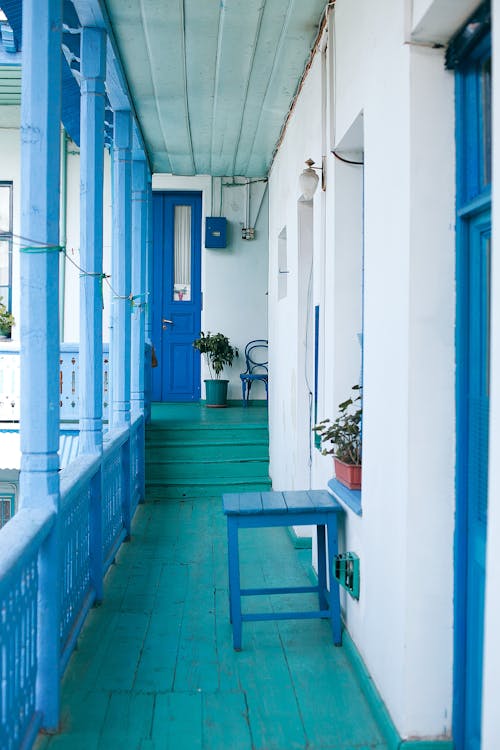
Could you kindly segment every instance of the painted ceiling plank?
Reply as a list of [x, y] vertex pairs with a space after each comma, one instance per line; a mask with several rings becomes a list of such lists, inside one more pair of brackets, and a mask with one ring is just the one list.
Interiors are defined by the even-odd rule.
[[218, 56], [214, 97], [212, 150], [212, 165], [211, 174], [216, 175], [227, 175], [233, 173], [234, 159], [240, 136], [241, 113], [244, 109], [247, 95], [248, 84], [252, 70], [262, 15], [263, 3], [249, 3], [245, 0], [225, 0], [221, 5], [221, 13]]
[[184, 25], [182, 0], [169, 3], [167, 11], [162, 0], [142, 0], [150, 7], [156, 5], [159, 9], [158, 14], [146, 14], [146, 33], [148, 40], [148, 50], [164, 142], [169, 158], [172, 174], [193, 175], [195, 171], [187, 110], [184, 70]]
[[90, 26], [106, 29], [107, 35], [106, 68], [106, 91], [111, 107], [115, 110], [124, 110], [131, 109], [139, 132], [138, 136], [149, 161], [149, 154], [146, 148], [142, 128], [142, 124], [137, 116], [134, 102], [130, 92], [118, 50], [118, 46], [112, 26], [104, 0], [71, 0], [82, 26]]
[[185, 0], [185, 19], [188, 98], [192, 140], [197, 174], [210, 173], [211, 161], [213, 98], [215, 79], [219, 26], [219, 3], [211, 2], [200, 3], [199, 0]]
[[[242, 114], [242, 136], [239, 142], [235, 162], [235, 173], [248, 176], [262, 176], [266, 174], [265, 169], [258, 174], [248, 175], [248, 164], [251, 154], [255, 134], [259, 121], [263, 104], [269, 85], [274, 66], [278, 64], [277, 56], [280, 45], [280, 38], [287, 26], [289, 15], [291, 11], [290, 0], [275, 0], [267, 3], [265, 9], [249, 86], [246, 105]], [[266, 159], [261, 161], [265, 165]]]
[[143, 134], [145, 147], [151, 159], [151, 166], [154, 170], [153, 156], [157, 149], [163, 150], [165, 146], [161, 128], [160, 114], [156, 105], [157, 98], [149, 64], [135, 65], [132, 76], [128, 69], [129, 59], [142, 60], [145, 56], [144, 52], [147, 48], [147, 35], [142, 20], [142, 9], [141, 4], [128, 5], [119, 3], [116, 10], [110, 3], [110, 19], [120, 44], [126, 51], [123, 61], [123, 66], [128, 78], [130, 93], [134, 101], [138, 119], [142, 123], [147, 123], [147, 127]]
[[259, 122], [255, 130], [255, 137], [247, 169], [248, 174], [253, 175], [261, 173], [264, 157], [266, 173], [269, 167], [271, 157], [287, 112], [308, 58], [310, 50], [316, 36], [324, 8], [324, 0], [311, 0], [306, 5], [300, 0], [291, 0], [293, 10], [289, 15], [289, 23], [280, 44], [280, 50], [260, 112]]
[[[121, 42], [124, 65], [142, 122], [147, 123], [148, 147], [154, 137], [156, 144], [163, 140], [162, 151], [168, 151], [172, 172], [179, 174], [195, 174], [186, 111], [186, 96], [183, 73], [183, 37], [182, 0], [166, 3], [162, 0], [140, 0], [140, 3], [125, 4], [120, 0], [112, 0], [109, 4], [110, 18]], [[151, 97], [156, 104], [157, 114], [152, 120], [145, 120], [144, 101]], [[157, 171], [158, 167], [153, 153], [153, 170]], [[153, 115], [153, 107], [148, 107], [148, 116]], [[138, 27], [143, 30], [143, 35], [137, 32]], [[146, 59], [146, 65], [137, 62]]]

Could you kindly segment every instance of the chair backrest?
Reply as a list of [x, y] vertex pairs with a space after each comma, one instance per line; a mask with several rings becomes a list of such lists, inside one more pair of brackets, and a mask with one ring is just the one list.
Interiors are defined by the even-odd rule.
[[268, 370], [268, 341], [262, 339], [250, 341], [245, 347], [246, 371], [247, 374], [267, 374]]

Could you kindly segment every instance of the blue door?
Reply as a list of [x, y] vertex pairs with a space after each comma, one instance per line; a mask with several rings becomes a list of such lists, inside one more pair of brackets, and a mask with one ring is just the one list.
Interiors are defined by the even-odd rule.
[[457, 357], [456, 365], [457, 395], [456, 528], [455, 551], [455, 624], [453, 733], [457, 750], [480, 750], [483, 670], [483, 657], [488, 487], [490, 316], [491, 211], [491, 48], [489, 6], [484, 4], [450, 46], [447, 55], [453, 60], [456, 71], [457, 161]]
[[191, 344], [200, 333], [201, 309], [201, 194], [192, 192], [154, 192], [153, 197], [153, 326], [152, 339], [159, 366], [153, 369], [153, 401], [197, 401], [200, 397], [200, 356]]

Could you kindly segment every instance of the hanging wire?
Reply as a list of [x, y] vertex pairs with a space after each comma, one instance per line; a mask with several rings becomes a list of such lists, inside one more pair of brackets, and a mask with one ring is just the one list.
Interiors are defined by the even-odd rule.
[[[84, 269], [69, 255], [65, 246], [61, 245], [53, 245], [19, 235], [12, 232], [9, 232], [2, 235], [11, 239], [14, 244], [19, 246], [19, 252], [29, 254], [44, 254], [55, 252], [61, 252], [65, 257], [79, 272], [81, 277], [90, 277], [99, 278], [102, 294], [103, 282], [107, 284], [113, 295], [113, 298], [119, 300], [129, 300], [132, 308], [147, 310], [147, 299], [148, 293], [143, 293], [135, 295], [131, 293], [124, 295], [119, 295], [114, 288], [109, 280], [112, 276], [104, 272], [90, 272]], [[137, 303], [136, 300], [144, 297], [144, 302]], [[22, 245], [23, 242], [30, 243], [26, 245]], [[103, 307], [104, 305], [104, 295], [103, 298]]]

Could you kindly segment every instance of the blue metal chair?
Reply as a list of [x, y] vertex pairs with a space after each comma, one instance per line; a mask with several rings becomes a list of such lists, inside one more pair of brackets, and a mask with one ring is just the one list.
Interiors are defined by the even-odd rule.
[[246, 371], [240, 374], [242, 385], [243, 405], [247, 407], [251, 388], [253, 381], [260, 381], [264, 383], [266, 391], [266, 399], [268, 399], [268, 340], [252, 340], [246, 345], [245, 349]]

